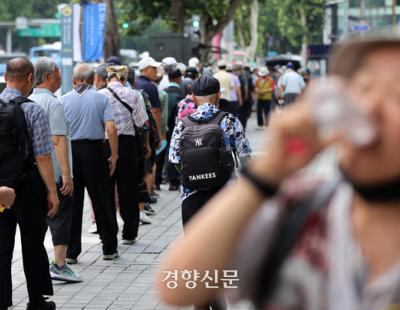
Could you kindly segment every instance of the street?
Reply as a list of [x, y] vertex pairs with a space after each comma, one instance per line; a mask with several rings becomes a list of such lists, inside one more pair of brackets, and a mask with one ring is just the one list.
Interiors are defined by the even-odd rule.
[[[140, 225], [138, 241], [132, 245], [119, 245], [118, 249], [121, 257], [114, 261], [102, 261], [102, 252], [98, 235], [86, 233], [90, 224], [90, 212], [88, 206], [85, 207], [82, 233], [83, 249], [82, 253], [78, 258], [78, 264], [72, 266], [83, 278], [85, 282], [76, 284], [64, 284], [60, 282], [54, 282], [54, 295], [51, 299], [55, 301], [58, 309], [117, 309], [121, 310], [130, 309], [140, 310], [159, 309], [171, 309], [161, 303], [152, 287], [153, 275], [164, 253], [173, 241], [182, 231], [179, 197], [177, 192], [169, 192], [164, 185], [159, 202], [153, 206], [157, 213], [153, 218], [153, 225]], [[13, 295], [14, 309], [25, 309], [28, 300], [23, 270], [19, 234], [17, 234], [13, 263]], [[306, 169], [307, 173], [329, 177], [335, 173], [334, 167], [335, 155], [331, 152], [321, 156]], [[248, 135], [255, 153], [262, 152], [265, 132], [256, 131], [255, 112], [253, 113], [248, 130]], [[50, 232], [48, 231], [45, 243], [51, 261], [53, 256]], [[229, 309], [249, 309], [249, 305], [243, 304], [229, 307]]]

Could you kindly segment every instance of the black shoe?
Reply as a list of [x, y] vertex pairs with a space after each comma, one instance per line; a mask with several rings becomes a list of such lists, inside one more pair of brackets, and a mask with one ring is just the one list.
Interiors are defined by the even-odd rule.
[[149, 205], [151, 204], [145, 203], [144, 207], [144, 211], [146, 214], [147, 215], [155, 215], [156, 213], [154, 209]]
[[26, 310], [55, 310], [56, 308], [56, 306], [55, 302], [51, 301], [43, 301], [41, 304], [37, 305], [33, 305], [29, 303], [28, 302]]
[[169, 191], [178, 191], [179, 190], [179, 186], [178, 185], [174, 185], [170, 184], [169, 189]]
[[161, 196], [159, 194], [153, 191], [154, 192], [151, 192], [150, 196], [155, 198], [159, 198]]
[[149, 201], [150, 204], [156, 204], [158, 202], [157, 198], [153, 197], [151, 197]]
[[154, 184], [154, 190], [161, 191], [161, 189], [160, 184], [156, 184], [155, 186]]

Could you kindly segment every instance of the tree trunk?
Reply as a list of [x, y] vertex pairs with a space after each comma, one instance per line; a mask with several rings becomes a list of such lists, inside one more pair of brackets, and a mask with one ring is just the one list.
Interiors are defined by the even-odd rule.
[[183, 33], [184, 31], [185, 15], [185, 11], [184, 0], [172, 0], [171, 2], [170, 13], [172, 17], [172, 30], [177, 33]]
[[300, 11], [300, 20], [302, 28], [302, 37], [301, 54], [302, 64], [305, 68], [307, 61], [308, 47], [308, 43], [307, 24], [307, 17], [303, 8]]
[[[221, 33], [233, 18], [237, 8], [244, 0], [230, 0], [230, 3], [225, 15], [219, 21], [214, 21], [210, 15], [205, 11], [200, 17], [200, 28], [201, 38], [200, 43], [206, 46], [210, 46], [213, 45], [213, 39], [217, 33]], [[203, 62], [209, 60], [209, 55], [210, 55], [209, 51], [203, 49], [202, 58]]]
[[248, 53], [248, 57], [250, 61], [254, 61], [257, 49], [258, 41], [258, 30], [259, 8], [259, 0], [253, 0], [251, 4], [250, 11], [250, 29], [251, 39], [249, 47], [247, 49]]
[[120, 37], [118, 29], [117, 24], [114, 8], [112, 0], [105, 0], [107, 7], [107, 13], [106, 28], [104, 44], [104, 52], [105, 58], [112, 56], [116, 56], [120, 57]]

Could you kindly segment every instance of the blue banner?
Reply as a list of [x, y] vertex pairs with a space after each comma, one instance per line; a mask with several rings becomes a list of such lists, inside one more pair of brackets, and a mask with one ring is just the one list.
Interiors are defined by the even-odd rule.
[[104, 36], [106, 20], [106, 3], [95, 3], [93, 4], [87, 4], [83, 6], [83, 34], [82, 55], [83, 61], [87, 62], [92, 61], [97, 61], [103, 58], [103, 54]]

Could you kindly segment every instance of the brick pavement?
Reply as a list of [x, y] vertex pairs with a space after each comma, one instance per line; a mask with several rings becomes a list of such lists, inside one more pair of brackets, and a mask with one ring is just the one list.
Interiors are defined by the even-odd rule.
[[[137, 242], [132, 245], [119, 245], [120, 259], [113, 261], [103, 261], [99, 236], [87, 233], [90, 223], [90, 215], [88, 206], [85, 206], [83, 233], [83, 250], [77, 264], [72, 266], [73, 270], [79, 272], [84, 279], [84, 283], [72, 284], [64, 284], [60, 282], [53, 282], [55, 294], [51, 299], [56, 302], [58, 309], [91, 309], [95, 310], [108, 309], [116, 309], [120, 310], [131, 309], [139, 310], [162, 309], [173, 309], [161, 304], [152, 286], [153, 274], [157, 267], [163, 254], [170, 244], [182, 231], [179, 200], [177, 192], [168, 192], [164, 186], [159, 203], [153, 206], [157, 213], [153, 218], [153, 225], [141, 225]], [[13, 263], [13, 293], [14, 309], [25, 309], [27, 301], [27, 295], [22, 265], [20, 242], [17, 234]], [[261, 152], [264, 133], [260, 131], [255, 131], [255, 118], [253, 117], [250, 123], [248, 133], [255, 152]], [[318, 163], [314, 165], [311, 170], [313, 174], [322, 169], [325, 174], [333, 171], [331, 163], [335, 156], [328, 157], [322, 156]], [[51, 260], [53, 256], [50, 233], [48, 232], [45, 243]], [[244, 303], [234, 307], [230, 305], [229, 309], [249, 309], [249, 306]]]

